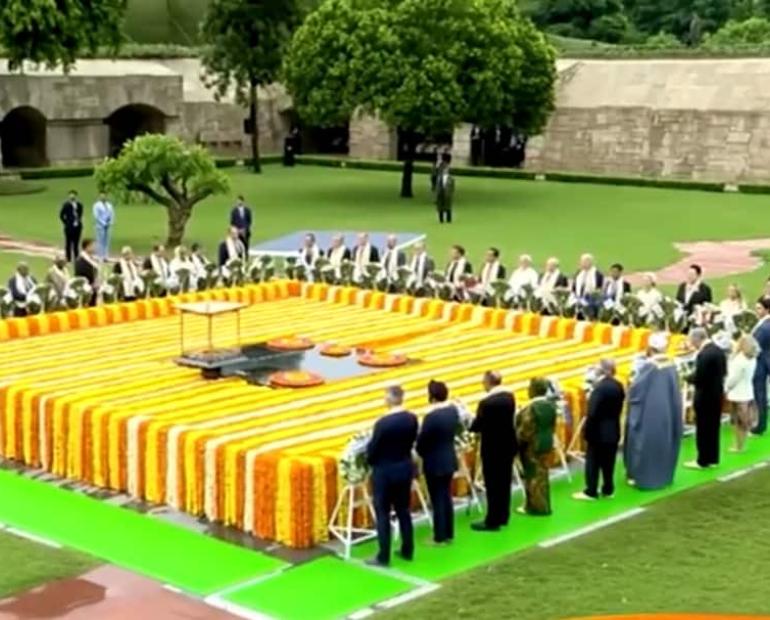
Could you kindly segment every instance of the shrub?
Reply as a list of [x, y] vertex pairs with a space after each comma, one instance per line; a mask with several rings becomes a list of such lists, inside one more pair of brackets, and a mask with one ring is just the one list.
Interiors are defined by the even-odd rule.
[[741, 22], [732, 20], [728, 22], [720, 29], [705, 40], [703, 46], [707, 48], [722, 47], [740, 45], [761, 45], [770, 43], [770, 20], [759, 17], [753, 17]]

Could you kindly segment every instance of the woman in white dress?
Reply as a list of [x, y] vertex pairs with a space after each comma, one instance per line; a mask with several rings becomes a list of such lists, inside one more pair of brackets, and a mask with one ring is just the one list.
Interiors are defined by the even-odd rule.
[[637, 290], [636, 294], [641, 303], [641, 312], [643, 316], [648, 316], [653, 308], [661, 302], [663, 298], [662, 292], [658, 291], [656, 277], [653, 273], [647, 273], [642, 276], [642, 286]]
[[719, 308], [722, 315], [726, 320], [731, 319], [735, 316], [745, 311], [747, 307], [740, 289], [736, 284], [730, 284], [727, 288], [727, 295], [725, 299], [720, 302]]
[[729, 360], [728, 369], [728, 374], [725, 384], [726, 397], [730, 405], [732, 420], [735, 431], [735, 444], [730, 452], [740, 452], [744, 451], [746, 437], [755, 424], [755, 414], [753, 380], [758, 352], [758, 345], [755, 339], [750, 335], [744, 335], [737, 342], [735, 351]]

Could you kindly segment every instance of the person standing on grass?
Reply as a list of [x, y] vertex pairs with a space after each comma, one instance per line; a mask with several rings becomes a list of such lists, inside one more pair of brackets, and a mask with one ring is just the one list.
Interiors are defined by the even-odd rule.
[[689, 342], [697, 352], [695, 360], [695, 371], [687, 380], [694, 385], [693, 405], [695, 410], [696, 430], [697, 460], [685, 463], [685, 467], [693, 469], [703, 469], [718, 466], [720, 458], [720, 430], [725, 379], [727, 372], [727, 361], [724, 351], [710, 340], [707, 330], [695, 327], [689, 334]]
[[452, 216], [453, 200], [455, 188], [455, 182], [450, 170], [451, 158], [451, 154], [444, 152], [441, 156], [441, 163], [436, 172], [435, 188], [436, 204], [440, 223], [452, 223]]
[[584, 436], [587, 446], [585, 458], [585, 477], [586, 485], [584, 491], [574, 494], [573, 498], [580, 500], [594, 500], [599, 497], [598, 488], [600, 473], [602, 478], [601, 493], [603, 497], [612, 497], [614, 493], [614, 470], [621, 434], [621, 419], [625, 398], [625, 391], [622, 385], [616, 378], [616, 365], [613, 359], [604, 359], [599, 362], [600, 377], [590, 394], [584, 428]]
[[392, 386], [386, 389], [385, 401], [389, 411], [375, 423], [372, 436], [367, 448], [367, 460], [372, 469], [373, 496], [379, 550], [377, 556], [367, 563], [378, 566], [388, 566], [390, 562], [391, 534], [391, 509], [395, 512], [398, 521], [401, 538], [400, 556], [406, 560], [412, 560], [414, 553], [414, 536], [410, 508], [411, 492], [415, 471], [412, 454], [418, 431], [418, 421], [416, 416], [404, 408], [404, 390], [399, 386]]
[[447, 403], [449, 392], [445, 383], [430, 380], [428, 387], [428, 396], [432, 408], [423, 421], [417, 440], [416, 449], [423, 462], [423, 469], [433, 511], [433, 540], [435, 544], [448, 544], [454, 539], [454, 508], [451, 490], [452, 480], [458, 468], [458, 461], [455, 445], [455, 439], [460, 422], [459, 412], [456, 405]]
[[74, 262], [78, 256], [83, 227], [83, 219], [84, 209], [83, 204], [79, 201], [77, 191], [71, 190], [67, 199], [63, 204], [60, 210], [59, 218], [63, 226], [64, 236], [65, 254], [67, 262]]
[[673, 481], [678, 460], [683, 432], [683, 406], [678, 374], [675, 365], [667, 356], [668, 336], [659, 332], [649, 338], [649, 356], [642, 360], [629, 389], [628, 400], [629, 404], [624, 445], [624, 457], [629, 484], [644, 490], [654, 490], [669, 486]]
[[755, 410], [753, 380], [756, 373], [758, 346], [756, 341], [751, 335], [743, 335], [737, 343], [736, 348], [728, 363], [728, 373], [725, 385], [726, 396], [730, 405], [732, 420], [735, 431], [735, 445], [729, 450], [733, 452], [743, 452], [747, 435], [754, 425], [755, 419]]
[[100, 192], [98, 200], [93, 204], [93, 215], [95, 226], [97, 253], [98, 258], [105, 262], [108, 259], [111, 233], [115, 218], [114, 208], [104, 192]]
[[252, 221], [252, 210], [247, 206], [243, 195], [239, 195], [236, 203], [231, 212], [230, 219], [230, 226], [238, 230], [239, 237], [247, 252], [250, 248], [251, 231]]
[[752, 331], [752, 335], [757, 342], [759, 348], [753, 382], [753, 387], [757, 416], [757, 423], [751, 432], [755, 435], [762, 435], [767, 431], [768, 407], [767, 386], [770, 375], [770, 297], [765, 296], [759, 299], [756, 305], [756, 311], [759, 321]]
[[488, 395], [478, 403], [477, 414], [469, 430], [480, 435], [481, 445], [481, 461], [487, 500], [487, 513], [484, 521], [472, 524], [472, 529], [479, 531], [496, 531], [508, 525], [511, 509], [511, 490], [513, 461], [517, 451], [517, 443], [514, 425], [514, 417], [516, 408], [514, 395], [502, 386], [502, 376], [497, 371], [487, 371], [483, 377], [482, 384]]

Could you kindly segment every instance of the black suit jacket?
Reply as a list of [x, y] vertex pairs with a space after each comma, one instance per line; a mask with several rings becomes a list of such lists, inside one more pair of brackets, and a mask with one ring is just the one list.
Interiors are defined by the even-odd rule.
[[[229, 255], [226, 241], [221, 241], [218, 247], [218, 255], [219, 267], [225, 267], [229, 259], [228, 257]], [[246, 261], [246, 256], [242, 250], [239, 254], [239, 259]]]
[[86, 279], [90, 285], [94, 284], [98, 275], [97, 269], [88, 261], [81, 256], [80, 256], [75, 260], [74, 276], [78, 277], [82, 277]]
[[83, 215], [84, 209], [82, 204], [80, 201], [76, 201], [74, 205], [69, 201], [65, 201], [60, 209], [59, 218], [65, 229], [82, 229], [83, 225]]
[[695, 398], [705, 396], [721, 404], [721, 399], [724, 392], [724, 383], [727, 372], [727, 360], [725, 352], [712, 342], [708, 342], [696, 356], [694, 373], [690, 379], [695, 388]]
[[392, 480], [404, 480], [411, 479], [415, 473], [412, 458], [412, 452], [418, 432], [418, 419], [413, 413], [406, 411], [398, 411], [384, 416], [376, 422], [373, 431], [372, 437], [367, 447], [367, 459], [372, 468], [373, 477], [375, 482], [384, 476]]
[[514, 426], [514, 418], [516, 406], [513, 393], [501, 391], [490, 394], [479, 403], [476, 416], [470, 430], [481, 435], [481, 457], [485, 460], [511, 460], [517, 452], [517, 441]]
[[[379, 251], [376, 246], [370, 245], [370, 258], [369, 263], [376, 263], [380, 262], [380, 256]], [[357, 245], [354, 249], [351, 255], [355, 258], [360, 249]]]
[[252, 215], [250, 207], [245, 207], [243, 216], [242, 216], [238, 207], [234, 207], [231, 212], [230, 225], [240, 230], [249, 231], [252, 225]]
[[455, 446], [455, 437], [460, 423], [458, 410], [454, 405], [446, 404], [429, 412], [423, 421], [417, 440], [417, 451], [423, 461], [423, 470], [426, 476], [444, 476], [453, 474], [458, 468], [458, 464]]
[[[604, 275], [600, 271], [596, 270], [595, 275], [595, 291], [599, 292], [603, 292], [604, 279]], [[579, 293], [577, 289], [578, 283], [578, 276], [580, 272], [575, 274], [572, 287], [574, 293], [577, 294]]]
[[694, 292], [689, 301], [686, 300], [686, 284], [682, 283], [678, 288], [676, 299], [684, 306], [685, 310], [688, 314], [692, 313], [696, 305], [697, 306], [706, 303], [711, 303], [713, 298], [711, 288], [702, 282], [698, 290]]
[[587, 415], [584, 430], [585, 439], [590, 444], [619, 444], [621, 433], [621, 426], [620, 421], [625, 399], [625, 392], [621, 383], [614, 378], [606, 377], [597, 383], [589, 398]]
[[[346, 247], [344, 250], [342, 260], [352, 260], [352, 255], [350, 249]], [[322, 251], [322, 255], [324, 255], [328, 258], [332, 256], [331, 255], [334, 249], [333, 248], [329, 248], [324, 254]]]
[[[559, 274], [554, 285], [555, 288], [569, 288], [569, 282], [567, 277], [564, 273], [559, 273]], [[546, 275], [545, 271], [539, 275], [538, 283], [541, 285]]]

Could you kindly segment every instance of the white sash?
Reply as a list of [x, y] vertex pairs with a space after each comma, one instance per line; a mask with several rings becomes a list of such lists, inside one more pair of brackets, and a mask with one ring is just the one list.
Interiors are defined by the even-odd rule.
[[583, 297], [596, 291], [596, 268], [593, 267], [588, 270], [581, 270], [576, 277], [575, 287], [575, 291], [578, 297]]
[[343, 260], [345, 253], [346, 248], [344, 246], [340, 246], [332, 249], [329, 254], [329, 261], [331, 265], [336, 268], [339, 268]]
[[512, 294], [517, 295], [521, 292], [524, 286], [528, 285], [532, 287], [533, 291], [537, 289], [538, 282], [537, 284], [538, 277], [536, 271], [532, 268], [517, 268], [513, 273], [509, 281]]
[[616, 302], [620, 302], [624, 294], [625, 282], [624, 278], [620, 277], [617, 281], [610, 278], [606, 279], [605, 289], [605, 293], [608, 299], [611, 299]]
[[461, 277], [465, 274], [467, 262], [467, 260], [463, 257], [455, 261], [451, 261], [447, 269], [446, 277], [449, 283], [455, 286], [460, 286], [462, 283]]
[[494, 262], [485, 264], [480, 277], [480, 286], [485, 289], [489, 288], [492, 281], [497, 280], [500, 268], [499, 260]]
[[139, 274], [135, 264], [131, 261], [127, 261], [124, 259], [120, 259], [120, 272], [122, 277], [123, 285], [124, 295], [131, 297], [135, 296], [137, 290], [141, 291], [143, 288], [143, 282], [139, 276]]
[[153, 271], [155, 272], [162, 284], [168, 283], [170, 273], [168, 263], [165, 258], [152, 254], [150, 258]]
[[[299, 252], [302, 264], [311, 269], [315, 264], [319, 257], [320, 253], [318, 246], [314, 244], [310, 249], [302, 247]], [[308, 258], [310, 259], [308, 262]]]
[[230, 237], [226, 238], [227, 260], [226, 262], [236, 259], [242, 259], [244, 253], [243, 250], [243, 244], [239, 240], [235, 240]]
[[423, 253], [412, 258], [410, 268], [413, 273], [412, 281], [417, 285], [421, 285], [424, 283], [425, 275], [425, 269], [427, 258], [427, 254]]
[[363, 276], [366, 265], [371, 262], [371, 244], [367, 244], [364, 246], [358, 246], [355, 248], [354, 265], [354, 272], [353, 276], [356, 281], [360, 280]]
[[35, 283], [30, 276], [21, 276], [18, 272], [14, 275], [15, 281], [15, 289], [24, 296], [24, 301], [16, 301], [16, 305], [21, 308], [26, 307], [29, 295], [35, 287]]

